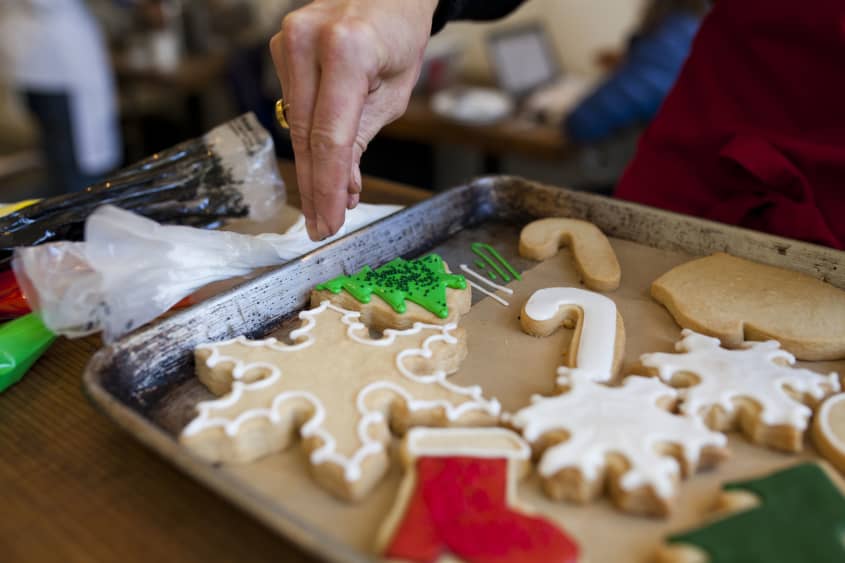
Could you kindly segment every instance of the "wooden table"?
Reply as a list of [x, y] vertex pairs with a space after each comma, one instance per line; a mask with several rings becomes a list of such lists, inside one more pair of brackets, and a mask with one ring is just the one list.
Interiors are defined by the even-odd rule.
[[415, 96], [410, 100], [406, 113], [396, 121], [388, 125], [381, 131], [380, 135], [400, 139], [435, 144], [447, 143], [463, 145], [478, 149], [490, 157], [499, 157], [509, 155], [518, 155], [560, 161], [572, 151], [572, 146], [563, 137], [559, 128], [552, 125], [544, 125], [514, 118], [506, 119], [496, 124], [481, 126], [467, 125], [440, 117], [431, 110], [428, 97]]
[[[81, 373], [89, 358], [100, 346], [99, 337], [76, 340], [59, 339], [22, 380], [0, 396], [0, 561], [11, 563], [56, 562], [67, 563], [132, 562], [220, 562], [247, 561], [251, 563], [308, 561], [312, 559], [145, 449], [94, 410], [81, 391]], [[411, 204], [428, 196], [427, 192], [365, 177], [363, 201]], [[292, 201], [296, 201], [294, 173], [290, 164], [281, 165]]]

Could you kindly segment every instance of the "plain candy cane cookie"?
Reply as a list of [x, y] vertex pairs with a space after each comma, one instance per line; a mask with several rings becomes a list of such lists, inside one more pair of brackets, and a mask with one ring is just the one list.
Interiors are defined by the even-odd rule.
[[567, 246], [571, 248], [576, 269], [588, 288], [598, 291], [611, 291], [618, 288], [621, 280], [621, 269], [615, 253], [607, 238], [598, 227], [587, 221], [565, 218], [548, 218], [535, 221], [524, 227], [520, 235], [519, 252], [522, 257], [540, 261], [555, 256], [560, 247]]

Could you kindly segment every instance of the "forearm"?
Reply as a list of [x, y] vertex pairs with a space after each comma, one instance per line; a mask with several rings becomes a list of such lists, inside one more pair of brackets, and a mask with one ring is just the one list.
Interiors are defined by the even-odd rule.
[[449, 21], [465, 19], [470, 20], [491, 20], [505, 16], [522, 4], [524, 0], [440, 0], [433, 21], [432, 34], [440, 31]]

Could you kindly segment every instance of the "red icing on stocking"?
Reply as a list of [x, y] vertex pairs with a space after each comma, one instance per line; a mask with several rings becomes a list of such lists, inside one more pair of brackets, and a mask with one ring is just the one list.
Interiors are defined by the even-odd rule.
[[416, 488], [408, 504], [403, 518], [384, 553], [385, 557], [430, 562], [447, 552], [472, 563], [541, 562], [576, 562], [578, 555], [578, 545], [554, 525], [542, 518], [524, 514], [508, 505], [508, 460], [503, 458], [448, 457], [420, 457], [416, 463]]

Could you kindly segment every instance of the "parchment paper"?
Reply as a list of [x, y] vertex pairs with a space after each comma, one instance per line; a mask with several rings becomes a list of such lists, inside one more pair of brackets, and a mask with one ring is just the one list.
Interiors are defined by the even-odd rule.
[[[730, 435], [731, 458], [714, 471], [700, 473], [682, 483], [673, 515], [665, 520], [629, 516], [616, 511], [606, 499], [584, 507], [549, 501], [544, 496], [533, 473], [519, 487], [520, 501], [557, 522], [581, 544], [586, 561], [615, 563], [648, 561], [664, 535], [701, 522], [722, 482], [753, 477], [816, 456], [809, 443], [803, 455], [784, 454], [749, 445], [740, 435]], [[539, 288], [560, 286], [581, 286], [568, 251], [563, 249], [558, 255], [526, 271], [521, 281], [511, 283], [515, 296], [500, 295], [512, 303], [506, 308], [489, 298], [478, 301], [461, 324], [469, 333], [469, 356], [453, 380], [460, 384], [481, 384], [488, 396], [496, 396], [508, 411], [527, 405], [530, 395], [553, 393], [555, 373], [572, 332], [564, 329], [545, 339], [534, 338], [521, 333], [517, 317], [526, 299]], [[271, 499], [311, 526], [371, 555], [376, 532], [393, 502], [402, 473], [396, 461], [388, 475], [365, 501], [352, 505], [334, 499], [309, 479], [307, 458], [298, 446], [248, 465], [223, 467], [223, 471], [250, 484], [256, 494]], [[623, 270], [622, 288], [607, 295], [616, 302], [625, 322], [627, 337], [625, 367], [630, 365], [644, 352], [671, 351], [681, 331], [663, 307], [650, 299], [648, 289], [651, 281], [669, 269], [691, 258], [682, 254], [656, 250], [635, 243], [612, 240]], [[467, 253], [456, 253], [454, 240], [441, 250], [454, 272]], [[801, 364], [820, 372], [845, 371], [845, 361]], [[491, 241], [506, 257], [515, 255], [516, 236]], [[516, 260], [517, 268], [530, 263]], [[519, 233], [514, 227], [507, 233]]]

